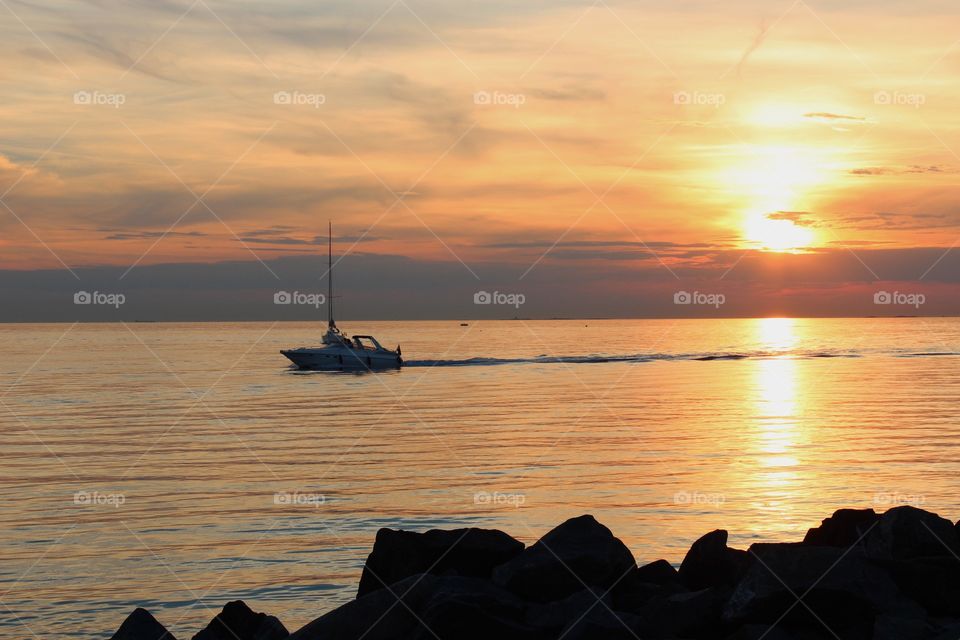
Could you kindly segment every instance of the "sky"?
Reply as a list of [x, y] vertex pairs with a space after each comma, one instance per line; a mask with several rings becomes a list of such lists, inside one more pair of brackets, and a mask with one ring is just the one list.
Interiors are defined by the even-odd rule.
[[394, 0], [325, 2], [2, 0], [0, 12], [0, 321], [305, 319], [325, 316], [325, 306], [276, 295], [325, 291], [327, 222], [333, 220], [339, 312], [346, 318], [941, 315], [960, 313], [960, 263], [952, 248], [960, 241], [958, 100], [960, 60], [956, 3], [922, 0], [910, 3], [812, 0], [703, 2]]

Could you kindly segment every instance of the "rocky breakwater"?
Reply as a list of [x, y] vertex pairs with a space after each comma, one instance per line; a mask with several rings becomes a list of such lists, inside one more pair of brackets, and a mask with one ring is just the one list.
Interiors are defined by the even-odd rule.
[[[471, 640], [550, 639], [581, 640], [654, 639], [805, 640], [957, 640], [960, 636], [960, 533], [957, 526], [933, 513], [903, 505], [879, 515], [872, 510], [840, 509], [796, 543], [757, 543], [744, 550], [729, 548], [727, 531], [716, 529], [693, 543], [678, 569], [664, 559], [638, 567], [630, 550], [589, 514], [565, 521], [529, 547], [498, 530], [468, 529], [419, 533], [381, 529], [363, 571], [356, 599], [320, 617], [291, 634], [275, 617], [253, 611], [242, 602], [231, 602], [192, 640]], [[176, 640], [149, 612], [138, 608], [124, 622], [112, 640]]]

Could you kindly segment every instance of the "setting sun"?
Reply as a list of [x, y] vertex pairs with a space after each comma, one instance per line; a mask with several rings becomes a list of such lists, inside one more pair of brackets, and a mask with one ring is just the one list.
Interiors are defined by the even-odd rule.
[[794, 251], [811, 245], [814, 240], [814, 232], [810, 229], [796, 224], [790, 220], [784, 219], [770, 218], [771, 214], [757, 214], [749, 216], [745, 225], [745, 235], [747, 240], [763, 249], [774, 251]]

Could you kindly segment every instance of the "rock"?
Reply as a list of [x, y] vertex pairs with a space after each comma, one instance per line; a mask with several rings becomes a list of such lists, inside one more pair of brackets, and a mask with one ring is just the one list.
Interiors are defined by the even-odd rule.
[[525, 603], [512, 594], [483, 579], [417, 574], [385, 588], [373, 591], [342, 606], [311, 622], [290, 636], [290, 640], [406, 640], [422, 638], [449, 640], [489, 637], [505, 640], [527, 637], [538, 640], [538, 636], [523, 623]]
[[243, 601], [237, 600], [228, 603], [211, 621], [203, 630], [193, 636], [193, 640], [281, 640], [288, 637], [289, 633], [280, 621], [275, 617], [252, 611]]
[[596, 587], [604, 591], [612, 587], [637, 566], [629, 549], [606, 528], [589, 514], [568, 520], [549, 532], [535, 544], [493, 571], [493, 581], [526, 600], [537, 602], [548, 602], [562, 599], [588, 587]]
[[831, 517], [824, 519], [819, 527], [809, 529], [802, 543], [821, 546], [848, 547], [859, 541], [866, 532], [878, 521], [880, 516], [872, 509], [838, 509]]
[[533, 603], [527, 609], [524, 622], [532, 627], [547, 632], [553, 637], [559, 637], [562, 630], [588, 614], [591, 610], [597, 607], [605, 608], [611, 606], [611, 598], [598, 589], [585, 589], [562, 600], [548, 603]]
[[472, 528], [448, 531], [434, 530], [423, 533], [401, 531], [384, 528], [378, 531], [373, 549], [368, 557], [361, 576], [357, 597], [361, 597], [375, 590], [394, 583], [413, 575], [427, 572], [436, 575], [456, 575], [467, 577], [489, 578], [493, 568], [518, 555], [524, 548], [523, 544], [501, 531]]
[[745, 551], [727, 548], [728, 533], [724, 530], [715, 530], [698, 539], [687, 552], [678, 573], [680, 581], [693, 591], [715, 586], [733, 586], [749, 565], [749, 557]]
[[142, 608], [136, 608], [124, 621], [110, 640], [176, 640], [174, 636], [170, 633], [146, 610]]
[[478, 590], [449, 593], [442, 592], [435, 594], [422, 604], [418, 612], [422, 623], [415, 638], [425, 640], [488, 640], [492, 639], [503, 640], [547, 640], [547, 636], [541, 634], [535, 629], [523, 623], [524, 609], [522, 603], [509, 599], [501, 598], [500, 594], [486, 593]]
[[745, 625], [729, 635], [725, 640], [836, 640], [825, 628], [822, 633], [806, 630], [789, 629], [779, 624], [773, 625], [752, 624]]
[[886, 569], [902, 592], [915, 601], [932, 614], [939, 615], [960, 616], [960, 559], [953, 556], [943, 556], [928, 558], [915, 558], [911, 560], [891, 560], [877, 561], [881, 566]]
[[957, 640], [960, 636], [960, 620], [954, 620], [950, 621], [946, 621], [936, 626], [936, 628], [926, 636], [931, 640]]
[[584, 616], [575, 620], [556, 637], [566, 640], [638, 640], [640, 637], [641, 620], [632, 614], [616, 611], [598, 605]]
[[921, 610], [917, 615], [910, 616], [901, 614], [891, 614], [883, 613], [878, 616], [875, 621], [872, 640], [924, 640], [926, 631], [926, 617]]
[[636, 580], [643, 583], [660, 584], [668, 584], [677, 581], [679, 578], [677, 570], [666, 560], [661, 559], [635, 569], [634, 576]]
[[935, 514], [910, 506], [900, 506], [885, 512], [864, 540], [867, 552], [871, 557], [885, 559], [893, 558], [906, 559], [927, 556], [939, 556], [948, 553], [955, 555], [960, 554], [960, 542], [953, 524]]
[[657, 597], [666, 597], [684, 590], [679, 580], [677, 571], [666, 560], [659, 560], [634, 570], [616, 586], [612, 593], [614, 608], [620, 611], [635, 613], [641, 610], [646, 603]]
[[698, 637], [708, 634], [712, 637], [723, 637], [721, 630], [722, 622], [721, 618], [728, 593], [725, 589], [709, 588], [698, 591], [679, 593], [650, 600], [637, 614], [643, 621], [642, 629], [644, 638], [683, 637]]
[[800, 544], [754, 544], [748, 552], [756, 558], [731, 595], [722, 616], [727, 623], [760, 623], [773, 624], [779, 620], [785, 627], [811, 630], [815, 632], [830, 631], [830, 635], [848, 639], [870, 639], [877, 613], [893, 613], [903, 608], [899, 599], [897, 586], [885, 572], [864, 557], [863, 553], [832, 547], [817, 547]]

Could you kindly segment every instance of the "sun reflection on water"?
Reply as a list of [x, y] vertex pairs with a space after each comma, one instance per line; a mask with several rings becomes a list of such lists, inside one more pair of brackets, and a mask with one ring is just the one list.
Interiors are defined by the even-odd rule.
[[795, 487], [799, 479], [797, 468], [800, 463], [796, 453], [799, 437], [798, 416], [799, 410], [797, 361], [776, 353], [792, 351], [798, 341], [794, 320], [786, 318], [768, 318], [757, 321], [757, 338], [763, 350], [772, 354], [770, 358], [756, 362], [753, 390], [753, 404], [756, 428], [754, 440], [754, 451], [757, 468], [755, 479], [767, 505], [788, 504], [783, 499], [788, 491]]

